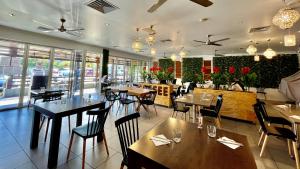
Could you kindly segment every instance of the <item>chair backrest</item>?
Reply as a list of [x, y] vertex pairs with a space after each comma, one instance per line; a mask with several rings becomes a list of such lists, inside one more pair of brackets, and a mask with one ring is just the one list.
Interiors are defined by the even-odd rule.
[[114, 101], [117, 96], [110, 88], [106, 88], [108, 89], [105, 89], [105, 97], [107, 101]]
[[57, 100], [61, 100], [63, 94], [61, 90], [57, 91], [45, 91], [45, 92], [42, 97], [43, 98], [43, 102], [48, 102]]
[[223, 100], [223, 95], [222, 94], [217, 97], [217, 101], [215, 109], [216, 114], [218, 115], [222, 106]]
[[259, 122], [262, 129], [265, 133], [267, 133], [267, 129], [264, 122], [261, 112], [260, 108], [260, 104], [259, 106], [260, 103], [257, 103], [253, 105], [255, 113], [256, 113], [256, 116]]
[[104, 107], [105, 107], [105, 102], [102, 102], [99, 107], [100, 108], [99, 110], [95, 110], [87, 111], [88, 118], [87, 129], [87, 137], [93, 137], [100, 134], [104, 129], [105, 121], [106, 123], [107, 116], [111, 107], [112, 106], [106, 107], [108, 108], [100, 109]]
[[180, 95], [181, 93], [181, 87], [180, 85], [177, 89], [176, 93], [176, 97]]
[[186, 82], [185, 84], [184, 82], [184, 89], [187, 94], [189, 91], [190, 86], [190, 82]]
[[269, 121], [269, 117], [266, 110], [265, 105], [265, 103], [264, 102], [259, 100], [260, 99], [256, 99], [258, 105], [263, 119], [265, 121]]
[[172, 105], [174, 109], [174, 112], [177, 108], [177, 104], [175, 100], [176, 100], [176, 93], [174, 92], [173, 91], [170, 95]]
[[153, 90], [154, 91], [150, 91], [145, 98], [145, 99], [150, 101], [153, 102], [154, 102], [157, 94], [157, 91]]
[[177, 80], [178, 79], [173, 79], [172, 82], [172, 84], [176, 84]]
[[119, 92], [119, 96], [121, 101], [124, 100], [126, 100], [128, 97], [128, 90], [120, 90]]
[[135, 113], [121, 118], [115, 121], [115, 125], [117, 129], [118, 134], [122, 152], [124, 160], [125, 158], [126, 160], [128, 156], [127, 152], [127, 148], [131, 145], [137, 140], [139, 139], [139, 134], [138, 119], [140, 116], [140, 114], [139, 113]]

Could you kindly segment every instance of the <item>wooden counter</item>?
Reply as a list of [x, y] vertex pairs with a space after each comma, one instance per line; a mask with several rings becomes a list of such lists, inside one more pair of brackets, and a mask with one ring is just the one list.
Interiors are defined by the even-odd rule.
[[172, 91], [173, 93], [173, 87], [172, 85], [162, 84], [152, 84], [145, 83], [141, 84], [143, 88], [145, 86], [149, 86], [153, 89], [157, 91], [157, 95], [155, 100], [155, 104], [161, 105], [169, 107], [171, 107], [172, 103], [171, 104], [171, 100], [170, 96]]
[[[221, 90], [205, 89], [199, 88], [195, 88], [193, 93], [210, 93], [215, 95], [216, 96], [220, 94], [223, 94], [223, 104], [221, 110], [221, 116], [223, 116], [238, 119], [252, 122], [256, 123], [256, 116], [252, 105], [256, 103], [256, 93], [250, 92], [231, 91]], [[212, 102], [215, 104], [216, 100]]]

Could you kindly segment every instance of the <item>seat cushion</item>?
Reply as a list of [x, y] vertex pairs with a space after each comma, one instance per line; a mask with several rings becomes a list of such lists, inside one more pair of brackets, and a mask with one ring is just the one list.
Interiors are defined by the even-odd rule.
[[130, 104], [136, 102], [134, 100], [128, 99], [120, 99], [120, 102], [123, 104]]
[[281, 127], [266, 126], [267, 128], [268, 133], [266, 134], [271, 135], [272, 135], [288, 139], [295, 141], [296, 141], [296, 136], [293, 131], [292, 131], [289, 129]]
[[[91, 122], [93, 123], [85, 124], [84, 125], [74, 128], [73, 127], [73, 132], [82, 137], [87, 138], [95, 136], [97, 134], [98, 134], [96, 130], [95, 131], [96, 126], [97, 126], [95, 122]], [[89, 131], [87, 130], [88, 128], [89, 126]]]
[[200, 109], [200, 112], [202, 116], [217, 117], [217, 113], [213, 110], [207, 109]]
[[191, 109], [188, 107], [181, 107], [181, 106], [177, 108], [176, 111], [179, 111], [185, 113], [189, 111]]
[[269, 117], [269, 122], [275, 124], [280, 124], [285, 125], [292, 126], [292, 123], [284, 118], [280, 117]]

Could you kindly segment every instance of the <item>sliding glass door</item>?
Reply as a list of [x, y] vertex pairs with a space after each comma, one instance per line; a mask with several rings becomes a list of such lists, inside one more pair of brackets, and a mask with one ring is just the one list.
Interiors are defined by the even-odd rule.
[[86, 55], [85, 67], [84, 82], [84, 93], [92, 93], [97, 92], [97, 89], [99, 89], [100, 83], [100, 53], [96, 54], [98, 53], [87, 52]]

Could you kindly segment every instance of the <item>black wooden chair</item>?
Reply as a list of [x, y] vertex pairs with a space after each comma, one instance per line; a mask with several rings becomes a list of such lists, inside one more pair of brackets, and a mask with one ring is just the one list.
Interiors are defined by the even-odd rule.
[[258, 98], [257, 101], [257, 102], [259, 106], [260, 110], [261, 113], [264, 120], [265, 121], [269, 124], [276, 124], [283, 125], [283, 127], [286, 125], [290, 127], [292, 127], [292, 123], [284, 118], [281, 117], [269, 116], [267, 112], [265, 107], [265, 103], [264, 102], [259, 100]]
[[179, 86], [176, 91], [176, 97], [180, 96], [181, 94], [181, 86]]
[[184, 83], [182, 88], [181, 89], [181, 93], [182, 95], [187, 94], [189, 93], [190, 89], [190, 87], [191, 83], [189, 82], [185, 82], [187, 83]]
[[173, 83], [175, 85], [177, 81], [177, 79], [173, 79], [172, 81], [172, 85]]
[[120, 101], [119, 99], [120, 104], [117, 111], [116, 115], [117, 115], [119, 110], [122, 104], [121, 113], [124, 107], [125, 107], [125, 113], [127, 116], [128, 112], [128, 108], [130, 104], [132, 104], [134, 109], [135, 107], [135, 102], [137, 101], [128, 98], [128, 91], [126, 90], [120, 90], [119, 93]]
[[203, 116], [216, 118], [216, 123], [219, 128], [221, 128], [221, 121], [220, 114], [220, 110], [222, 106], [223, 100], [223, 95], [219, 95], [217, 98], [217, 102], [215, 106], [211, 106], [211, 108], [207, 109], [209, 108], [201, 108], [200, 111], [201, 115]]
[[[60, 89], [60, 91], [45, 91], [45, 92], [42, 96], [43, 102], [49, 102], [54, 101], [61, 100], [63, 95], [63, 93]], [[47, 119], [46, 130], [45, 135], [44, 142], [46, 142], [48, 133], [49, 126], [51, 119], [51, 118], [43, 114], [41, 114], [41, 121], [40, 130], [41, 130], [46, 119]], [[68, 124], [69, 132], [71, 132], [71, 123], [70, 116], [68, 116]]]
[[260, 156], [261, 158], [263, 154], [267, 144], [269, 136], [281, 137], [282, 138], [287, 139], [289, 155], [292, 156], [291, 143], [292, 140], [293, 147], [296, 163], [297, 169], [300, 169], [299, 156], [297, 147], [297, 143], [296, 136], [293, 131], [290, 130], [290, 129], [279, 127], [269, 126], [265, 125], [259, 103], [256, 103], [254, 106], [254, 110], [256, 114], [258, 120], [263, 132], [262, 133], [259, 141], [258, 145], [259, 147], [263, 139], [264, 139], [263, 145], [260, 154]]
[[173, 108], [174, 112], [173, 110], [172, 117], [174, 117], [174, 113], [176, 118], [177, 116], [177, 112], [182, 112], [182, 117], [184, 113], [185, 116], [185, 121], [186, 119], [186, 113], [189, 112], [189, 116], [187, 117], [190, 117], [190, 107], [188, 107], [181, 103], [178, 103], [174, 100], [176, 100], [176, 93], [174, 92], [172, 92], [171, 95], [170, 95]]
[[[86, 140], [90, 138], [93, 138], [93, 146], [94, 148], [95, 137], [102, 135], [103, 139], [106, 149], [107, 155], [109, 155], [109, 151], [108, 148], [105, 134], [104, 130], [104, 126], [111, 106], [107, 107], [108, 108], [97, 110], [93, 110], [87, 111], [88, 119], [88, 123], [78, 127], [74, 128], [73, 128], [69, 144], [68, 152], [67, 157], [67, 161], [68, 161], [72, 145], [74, 134], [78, 136], [83, 138], [83, 146], [82, 165], [82, 169], [84, 169], [85, 163], [86, 144]], [[98, 108], [100, 108], [106, 105], [104, 101], [101, 106]]]
[[121, 118], [115, 121], [115, 125], [117, 129], [118, 134], [122, 152], [123, 156], [123, 158], [120, 169], [121, 168], [122, 169], [125, 165], [128, 166], [128, 157], [127, 148], [137, 140], [139, 139], [139, 132], [138, 123], [138, 119], [140, 116], [140, 114], [139, 113], [135, 113]]
[[150, 114], [149, 107], [151, 105], [153, 105], [154, 109], [156, 113], [157, 116], [157, 111], [155, 105], [155, 100], [157, 93], [157, 91], [150, 91], [149, 94], [148, 93], [145, 97], [144, 96], [140, 102], [142, 104], [147, 106], [147, 110], [146, 110], [148, 113], [150, 118]]
[[111, 110], [111, 111], [113, 110], [113, 106], [115, 102], [120, 100], [120, 97], [109, 88], [107, 88], [103, 91], [105, 92], [105, 97], [106, 99], [112, 107]]

